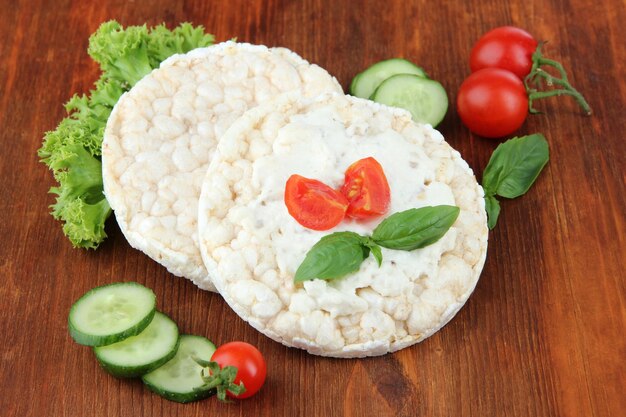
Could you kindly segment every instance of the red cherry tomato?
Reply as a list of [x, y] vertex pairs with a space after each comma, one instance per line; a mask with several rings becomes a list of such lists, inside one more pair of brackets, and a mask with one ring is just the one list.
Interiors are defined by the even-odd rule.
[[496, 138], [508, 135], [514, 132], [524, 123], [528, 113], [528, 98], [523, 82], [511, 72], [495, 68], [486, 68], [471, 74], [461, 85], [457, 99], [457, 110], [464, 124], [473, 132], [481, 136], [492, 138]]
[[290, 215], [300, 224], [305, 227], [315, 230], [321, 231], [331, 229], [342, 221], [345, 216], [348, 205], [348, 200], [340, 193], [322, 182], [312, 179], [308, 179], [299, 175], [293, 175], [287, 180], [284, 196], [284, 200]]
[[470, 54], [470, 66], [472, 73], [484, 68], [501, 68], [512, 72], [522, 79], [529, 74], [532, 63], [532, 54], [536, 50], [538, 43], [529, 33], [519, 28], [508, 26], [504, 26], [492, 30], [484, 34], [474, 45]]
[[360, 160], [352, 164], [345, 172], [345, 182], [341, 189], [341, 193], [345, 196], [350, 203], [346, 213], [351, 218], [366, 220], [382, 215], [388, 210], [390, 202], [390, 189], [382, 167], [374, 158], [369, 157]]
[[217, 363], [222, 368], [229, 366], [233, 366], [237, 368], [237, 373], [233, 383], [238, 384], [242, 381], [246, 391], [239, 395], [235, 395], [227, 390], [227, 395], [232, 398], [243, 399], [251, 396], [258, 392], [265, 382], [267, 369], [265, 361], [261, 353], [256, 347], [244, 342], [230, 342], [219, 347], [212, 356], [211, 360]]

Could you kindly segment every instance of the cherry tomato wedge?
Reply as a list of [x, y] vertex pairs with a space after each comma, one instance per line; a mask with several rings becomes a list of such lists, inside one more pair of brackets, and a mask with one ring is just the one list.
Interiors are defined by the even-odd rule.
[[532, 56], [539, 43], [527, 32], [519, 28], [508, 26], [504, 26], [492, 30], [484, 34], [474, 45], [470, 54], [470, 66], [472, 73], [484, 68], [501, 68], [512, 72], [521, 79], [527, 76], [531, 70], [532, 62]]
[[345, 216], [348, 205], [348, 200], [339, 192], [318, 180], [310, 179], [294, 174], [287, 181], [284, 196], [284, 200], [290, 215], [300, 224], [305, 227], [315, 230], [321, 231], [331, 229], [342, 221]]
[[387, 212], [390, 202], [390, 189], [382, 167], [374, 158], [369, 157], [360, 160], [354, 163], [346, 170], [344, 184], [341, 189], [341, 193], [345, 196], [350, 203], [346, 213], [348, 217], [364, 220], [375, 218]]
[[252, 345], [244, 342], [231, 342], [220, 346], [213, 354], [211, 360], [215, 362], [222, 368], [229, 366], [233, 366], [237, 368], [237, 373], [233, 383], [238, 384], [242, 381], [246, 391], [239, 395], [235, 395], [227, 390], [227, 395], [232, 398], [242, 399], [250, 397], [260, 390], [265, 381], [267, 369], [265, 361], [260, 351]]
[[489, 138], [496, 138], [508, 135], [517, 130], [524, 122], [528, 113], [528, 98], [523, 82], [512, 72], [496, 68], [485, 68], [470, 75], [461, 85], [457, 99], [457, 110], [464, 124], [473, 132], [481, 136]]

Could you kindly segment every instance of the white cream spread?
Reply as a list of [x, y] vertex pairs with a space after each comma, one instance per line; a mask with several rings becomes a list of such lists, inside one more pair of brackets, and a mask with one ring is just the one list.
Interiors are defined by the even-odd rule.
[[[330, 108], [320, 108], [305, 114], [294, 115], [285, 126], [280, 129], [273, 145], [273, 153], [252, 163], [252, 182], [260, 187], [260, 194], [247, 205], [249, 219], [241, 219], [254, 225], [260, 235], [271, 235], [277, 263], [281, 275], [293, 276], [308, 250], [322, 237], [330, 233], [345, 230], [367, 235], [388, 215], [411, 208], [442, 204], [455, 205], [454, 197], [448, 185], [435, 181], [435, 166], [422, 149], [394, 130], [364, 129], [360, 132], [346, 130], [344, 123], [335, 119]], [[286, 180], [293, 174], [316, 179], [336, 189], [343, 184], [345, 170], [353, 163], [365, 157], [374, 157], [383, 168], [391, 189], [391, 204], [387, 214], [369, 222], [354, 221], [348, 218], [331, 230], [319, 232], [304, 228], [289, 215], [283, 199]], [[443, 239], [427, 248], [410, 252], [383, 249], [384, 266], [379, 268], [373, 257], [364, 262], [359, 272], [343, 279], [329, 282], [304, 283], [306, 293], [319, 294], [318, 287], [326, 285], [337, 290], [316, 298], [318, 307], [334, 315], [351, 313], [353, 309], [364, 311], [367, 306], [354, 301], [356, 289], [371, 286], [377, 287], [383, 296], [395, 296], [411, 283], [406, 274], [390, 274], [388, 266], [395, 264], [402, 270], [406, 269], [416, 276], [432, 274], [436, 264], [427, 262], [429, 258], [437, 259], [454, 241], [454, 228]]]

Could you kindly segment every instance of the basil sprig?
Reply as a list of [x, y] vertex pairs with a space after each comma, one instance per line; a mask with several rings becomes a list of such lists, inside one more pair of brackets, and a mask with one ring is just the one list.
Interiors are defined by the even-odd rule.
[[500, 212], [500, 206], [496, 196], [508, 198], [516, 198], [526, 193], [535, 181], [549, 159], [549, 150], [547, 141], [542, 134], [534, 134], [526, 136], [513, 138], [499, 145], [493, 153], [483, 175], [483, 186], [485, 193], [485, 203], [488, 216], [488, 229], [494, 229]]
[[363, 236], [353, 232], [335, 232], [320, 239], [308, 252], [295, 274], [294, 281], [299, 282], [315, 279], [333, 280], [342, 277], [359, 269], [362, 262], [372, 253], [380, 266], [382, 262], [382, 253], [381, 246], [390, 249], [409, 251], [427, 246], [436, 242], [446, 233], [458, 217], [460, 209], [454, 206], [441, 205], [411, 209], [391, 215], [380, 223], [374, 231], [371, 237]]

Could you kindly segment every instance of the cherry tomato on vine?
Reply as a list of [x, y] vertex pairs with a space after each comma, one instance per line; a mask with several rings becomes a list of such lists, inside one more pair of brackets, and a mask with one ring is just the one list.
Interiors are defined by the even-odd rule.
[[315, 230], [321, 231], [330, 229], [340, 223], [345, 216], [349, 203], [347, 199], [339, 192], [318, 180], [310, 179], [294, 174], [287, 181], [284, 196], [284, 200], [290, 215], [300, 224], [305, 227]]
[[470, 75], [461, 85], [457, 99], [457, 110], [464, 124], [474, 133], [489, 138], [497, 138], [511, 134], [523, 125], [528, 113], [528, 96], [523, 82], [512, 72], [496, 68], [485, 68]]
[[527, 32], [519, 28], [508, 26], [504, 26], [492, 30], [484, 34], [474, 45], [470, 54], [470, 66], [472, 73], [484, 68], [501, 68], [512, 72], [522, 79], [528, 75], [531, 69], [532, 63], [532, 56], [538, 46], [538, 42]]
[[346, 170], [344, 184], [341, 189], [341, 193], [346, 197], [350, 204], [347, 210], [346, 215], [352, 218], [365, 220], [377, 217], [383, 214], [388, 210], [390, 202], [390, 189], [382, 167], [374, 158], [369, 157], [360, 160], [354, 163]]
[[260, 390], [265, 381], [267, 369], [265, 361], [260, 351], [252, 345], [244, 342], [231, 342], [220, 346], [213, 354], [211, 360], [215, 362], [222, 368], [229, 366], [233, 366], [237, 368], [237, 373], [233, 383], [238, 384], [242, 381], [246, 391], [236, 396], [229, 391], [225, 393], [232, 398], [242, 399], [250, 397]]

